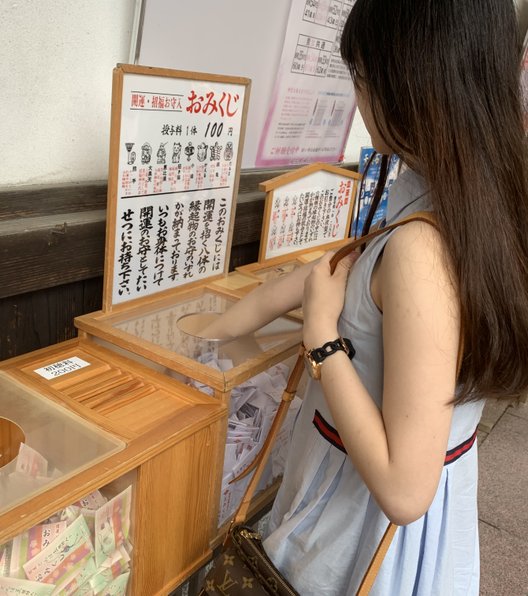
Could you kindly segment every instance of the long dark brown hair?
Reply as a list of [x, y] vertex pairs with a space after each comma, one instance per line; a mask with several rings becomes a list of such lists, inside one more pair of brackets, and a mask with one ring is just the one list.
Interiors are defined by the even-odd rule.
[[357, 0], [345, 25], [341, 43], [342, 57], [349, 67], [355, 85], [367, 92], [375, 123], [386, 144], [411, 167], [422, 174], [430, 186], [433, 206], [460, 299], [464, 353], [455, 403], [486, 397], [518, 398], [528, 391], [528, 191], [525, 163], [525, 149], [519, 81], [521, 56], [521, 45], [513, 0]]

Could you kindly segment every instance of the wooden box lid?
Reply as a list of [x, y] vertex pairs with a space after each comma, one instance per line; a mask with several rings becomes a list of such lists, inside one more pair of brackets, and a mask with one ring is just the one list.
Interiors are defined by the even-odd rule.
[[128, 443], [172, 421], [174, 431], [207, 423], [210, 416], [217, 417], [223, 413], [216, 401], [201, 393], [143, 365], [87, 340], [73, 340], [0, 363], [0, 371], [5, 371], [12, 378], [72, 411], [82, 418]]

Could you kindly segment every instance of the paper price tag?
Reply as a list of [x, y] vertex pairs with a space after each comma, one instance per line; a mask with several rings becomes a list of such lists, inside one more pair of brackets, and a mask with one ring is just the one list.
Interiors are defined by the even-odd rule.
[[35, 370], [34, 371], [45, 379], [50, 380], [90, 365], [91, 364], [77, 357], [72, 357], [59, 362], [53, 363]]

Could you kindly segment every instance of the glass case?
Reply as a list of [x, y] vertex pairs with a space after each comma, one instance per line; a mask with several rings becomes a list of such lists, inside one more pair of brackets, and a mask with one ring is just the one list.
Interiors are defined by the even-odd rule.
[[213, 319], [226, 311], [236, 300], [210, 291], [206, 291], [201, 295], [145, 313], [135, 315], [128, 313], [123, 319], [119, 317], [111, 321], [112, 327], [157, 346], [191, 359], [195, 359], [207, 364], [206, 357], [209, 353], [225, 361], [225, 370], [235, 367], [243, 362], [274, 348], [291, 339], [300, 339], [300, 324], [285, 317], [281, 317], [249, 335], [231, 340], [220, 340], [203, 338], [202, 332]]
[[0, 455], [0, 514], [26, 500], [105, 458], [123, 449], [125, 444], [121, 441], [14, 379], [4, 372], [0, 372], [0, 410], [3, 420], [0, 426], [0, 444], [2, 451]]
[[142, 356], [164, 366], [170, 371], [201, 382], [222, 392], [228, 391], [245, 380], [293, 354], [302, 340], [302, 323], [289, 316], [280, 317], [251, 334], [231, 340], [205, 339], [202, 332], [213, 319], [223, 313], [236, 302], [236, 298], [211, 288], [202, 287], [133, 308], [129, 307], [118, 313], [94, 313], [77, 318], [76, 325], [83, 331], [110, 344]]
[[103, 487], [90, 492], [0, 545], [0, 594], [26, 594], [30, 596], [45, 596], [55, 594], [74, 594], [90, 596], [101, 593], [123, 596], [130, 594], [131, 574], [133, 570], [132, 558], [134, 541], [133, 534], [134, 518], [132, 504], [137, 473], [133, 470]]

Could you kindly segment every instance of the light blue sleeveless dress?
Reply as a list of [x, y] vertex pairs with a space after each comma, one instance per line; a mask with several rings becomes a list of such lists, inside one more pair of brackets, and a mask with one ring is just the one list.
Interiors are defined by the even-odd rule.
[[[265, 548], [270, 557], [301, 595], [336, 596], [355, 595], [374, 552], [388, 524], [388, 520], [379, 508], [346, 454], [331, 443], [313, 423], [317, 412], [329, 428], [336, 428], [318, 382], [311, 381], [294, 428], [291, 447], [283, 481], [272, 510]], [[371, 591], [371, 595], [396, 596], [473, 596], [479, 593], [479, 558], [477, 504], [477, 447], [471, 440], [482, 413], [483, 401], [455, 406], [448, 446], [452, 462], [444, 466], [434, 500], [428, 512], [418, 520], [398, 529]], [[356, 350], [353, 365], [376, 404], [381, 405], [383, 388], [382, 316], [370, 295], [370, 280], [373, 268], [392, 231], [388, 231], [370, 244], [355, 265], [349, 277], [344, 308], [339, 323], [340, 334], [351, 339]], [[391, 188], [386, 223], [391, 223], [416, 211], [432, 209], [425, 181], [411, 170], [405, 170]]]

